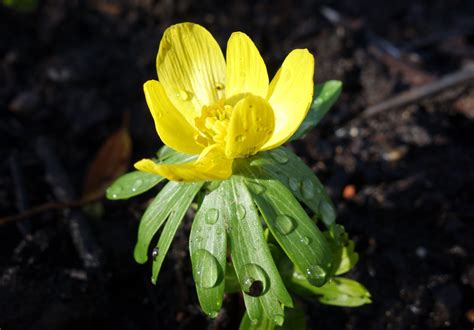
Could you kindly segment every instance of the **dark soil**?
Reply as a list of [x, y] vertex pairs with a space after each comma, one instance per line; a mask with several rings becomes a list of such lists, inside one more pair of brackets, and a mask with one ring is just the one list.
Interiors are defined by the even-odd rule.
[[[325, 306], [308, 300], [305, 304], [310, 329], [471, 329], [474, 325], [474, 170], [474, 85], [469, 82], [423, 101], [367, 118], [357, 117], [362, 110], [421, 83], [438, 78], [474, 61], [474, 3], [468, 0], [432, 1], [302, 1], [297, 5], [290, 1], [148, 1], [88, 1], [42, 1], [36, 12], [25, 14], [0, 6], [0, 152], [0, 213], [3, 217], [58, 198], [47, 181], [49, 173], [37, 151], [40, 136], [50, 139], [76, 195], [80, 192], [87, 167], [104, 140], [120, 126], [124, 112], [130, 112], [134, 160], [150, 155], [160, 147], [143, 97], [142, 82], [156, 77], [154, 62], [162, 31], [172, 23], [186, 21], [202, 23], [224, 45], [231, 32], [240, 30], [249, 34], [259, 47], [272, 75], [291, 49], [307, 47], [317, 56], [317, 82], [335, 78], [345, 82], [342, 97], [316, 130], [291, 146], [312, 167], [329, 190], [339, 212], [338, 220], [355, 239], [361, 262], [349, 275], [364, 284], [372, 292], [374, 304], [352, 309]], [[77, 222], [93, 232], [85, 234], [98, 243], [88, 246], [101, 257], [92, 266], [73, 242], [68, 220], [76, 213], [45, 212], [26, 221], [0, 226], [0, 329], [236, 329], [244, 308], [239, 296], [227, 297], [223, 311], [216, 321], [210, 321], [201, 314], [193, 286], [187, 247], [189, 220], [178, 233], [156, 286], [150, 285], [150, 267], [135, 264], [132, 254], [139, 218], [152, 194], [124, 202], [102, 201], [103, 210]], [[344, 16], [342, 20], [330, 22], [321, 12], [323, 3]], [[386, 41], [395, 47], [396, 60], [389, 56]]]

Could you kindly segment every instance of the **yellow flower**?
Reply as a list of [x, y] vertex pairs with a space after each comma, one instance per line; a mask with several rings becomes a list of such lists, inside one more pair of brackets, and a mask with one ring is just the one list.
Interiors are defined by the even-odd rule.
[[139, 170], [157, 174], [174, 181], [222, 180], [231, 176], [233, 159], [246, 157], [261, 151], [273, 149], [285, 143], [298, 128], [306, 115], [312, 100], [313, 92], [314, 57], [305, 49], [295, 49], [287, 57], [270, 84], [265, 64], [257, 48], [248, 36], [241, 32], [234, 32], [228, 40], [225, 60], [218, 43], [206, 29], [190, 22], [170, 26], [165, 32], [161, 41], [156, 62], [159, 81], [151, 80], [143, 84], [146, 100], [154, 120], [157, 132], [163, 142], [172, 149], [189, 154], [200, 154], [195, 161], [182, 164], [157, 164], [149, 159], [140, 160], [134, 166]]

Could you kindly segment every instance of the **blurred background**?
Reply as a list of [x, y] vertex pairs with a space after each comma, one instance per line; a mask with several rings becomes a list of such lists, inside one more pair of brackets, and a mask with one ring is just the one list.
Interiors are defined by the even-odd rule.
[[326, 186], [338, 210], [338, 219], [355, 241], [361, 260], [349, 276], [363, 283], [372, 293], [374, 304], [355, 309], [331, 307], [307, 300], [304, 305], [310, 329], [471, 329], [474, 325], [474, 170], [474, 2], [469, 0], [327, 1], [194, 1], [182, 0], [78, 1], [4, 0], [0, 8], [0, 242], [0, 329], [236, 329], [244, 310], [240, 296], [227, 296], [221, 315], [212, 322], [201, 314], [192, 279], [187, 245], [190, 223], [187, 219], [176, 236], [156, 286], [150, 284], [151, 267], [135, 264], [132, 253], [140, 216], [154, 192], [123, 202], [104, 201], [100, 195], [113, 177], [130, 169], [133, 161], [153, 155], [162, 144], [157, 137], [142, 93], [142, 83], [156, 78], [155, 59], [162, 33], [171, 24], [189, 20], [206, 26], [224, 48], [232, 31], [243, 31], [253, 39], [266, 61], [271, 78], [292, 48], [308, 48], [317, 57], [316, 83], [335, 78], [344, 82], [342, 97], [320, 125], [303, 139], [289, 146], [311, 167]]

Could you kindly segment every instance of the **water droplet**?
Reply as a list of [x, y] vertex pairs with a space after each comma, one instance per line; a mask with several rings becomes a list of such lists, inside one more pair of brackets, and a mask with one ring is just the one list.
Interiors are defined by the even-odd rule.
[[257, 194], [263, 194], [261, 193], [265, 192], [266, 188], [262, 185], [256, 182], [248, 182], [247, 185], [250, 189], [253, 192]]
[[159, 252], [159, 251], [158, 247], [154, 247], [156, 248], [153, 248], [152, 253], [152, 257], [155, 262], [158, 256]]
[[265, 271], [259, 266], [255, 264], [250, 263], [243, 266], [243, 274], [242, 281], [241, 285], [244, 292], [248, 295], [255, 297], [261, 296], [267, 289], [268, 277]]
[[137, 191], [138, 187], [139, 189], [142, 184], [143, 184], [143, 180], [141, 179], [137, 179], [133, 184], [131, 188], [131, 189], [133, 192]]
[[197, 286], [204, 288], [211, 288], [215, 286], [218, 281], [219, 275], [219, 265], [217, 259], [208, 251], [203, 249], [199, 249], [193, 253], [192, 257], [193, 265], [193, 277], [195, 281]]
[[319, 206], [319, 210], [321, 214], [323, 221], [327, 224], [333, 224], [336, 218], [336, 213], [334, 207], [329, 203], [325, 201], [321, 201], [320, 205]]
[[119, 197], [119, 195], [122, 191], [123, 190], [121, 186], [115, 185], [107, 189], [107, 195], [111, 197], [113, 199], [118, 199]]
[[309, 266], [306, 270], [306, 276], [309, 282], [314, 285], [316, 286], [320, 286], [324, 284], [325, 282], [326, 276], [326, 272], [323, 268], [318, 265], [311, 265], [313, 266]]
[[300, 242], [306, 245], [309, 245], [311, 243], [311, 239], [310, 238], [306, 236], [302, 236], [300, 240]]
[[193, 95], [192, 93], [184, 90], [180, 90], [177, 94], [177, 96], [180, 100], [185, 101], [190, 101]]
[[225, 89], [225, 85], [222, 83], [218, 82], [217, 84], [216, 82], [215, 88], [219, 91], [223, 90]]
[[240, 204], [237, 204], [236, 207], [236, 214], [238, 219], [241, 220], [245, 217], [246, 213], [246, 211], [244, 207]]
[[281, 164], [286, 164], [288, 161], [289, 160], [287, 155], [285, 151], [282, 149], [275, 149], [270, 152], [271, 159], [272, 158], [277, 162]]
[[213, 208], [209, 208], [206, 212], [205, 217], [205, 222], [210, 225], [212, 225], [216, 223], [219, 217], [219, 213], [217, 209]]
[[301, 191], [303, 198], [308, 199], [312, 199], [315, 195], [314, 186], [312, 181], [308, 178], [304, 179], [301, 186]]
[[212, 311], [207, 314], [209, 318], [216, 318], [218, 314], [218, 311]]
[[286, 235], [287, 235], [292, 232], [295, 227], [295, 225], [294, 220], [290, 217], [286, 215], [278, 215], [276, 219], [276, 228], [281, 234]]
[[283, 325], [284, 321], [284, 315], [278, 314], [276, 315], [274, 315], [273, 319], [276, 324], [280, 326]]
[[247, 138], [243, 135], [238, 135], [236, 136], [235, 137], [235, 141], [238, 142], [242, 142]]
[[300, 182], [296, 178], [292, 177], [290, 178], [289, 179], [289, 186], [292, 191], [297, 192], [299, 190], [300, 186]]

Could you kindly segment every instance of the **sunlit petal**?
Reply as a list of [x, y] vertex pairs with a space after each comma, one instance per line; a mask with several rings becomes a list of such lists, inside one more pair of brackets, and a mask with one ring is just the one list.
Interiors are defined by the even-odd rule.
[[275, 129], [273, 135], [263, 147], [263, 150], [273, 149], [286, 142], [294, 133], [298, 128], [306, 116], [312, 100], [313, 94], [314, 56], [305, 49], [295, 49], [286, 58], [271, 83], [268, 94], [268, 100], [275, 114]]

